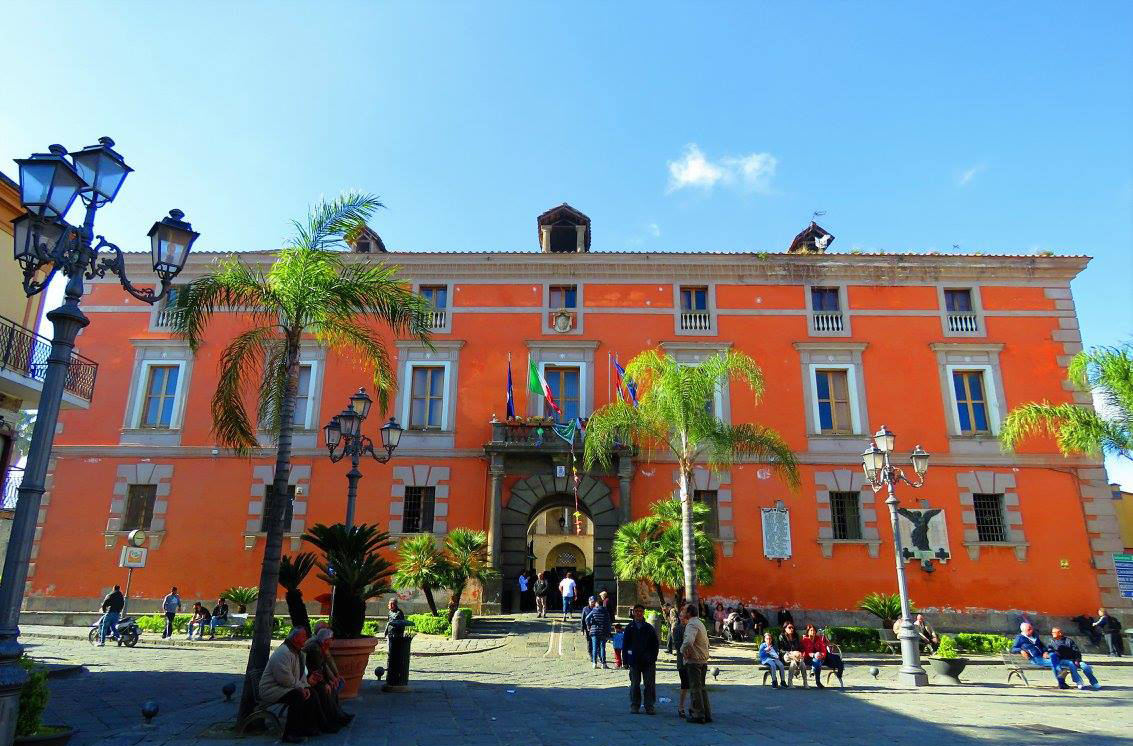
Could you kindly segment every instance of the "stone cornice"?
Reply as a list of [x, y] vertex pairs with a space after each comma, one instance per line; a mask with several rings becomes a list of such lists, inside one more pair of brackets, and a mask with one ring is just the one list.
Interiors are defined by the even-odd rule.
[[[444, 279], [457, 282], [535, 282], [545, 279], [570, 279], [601, 282], [664, 282], [696, 280], [739, 284], [803, 284], [829, 282], [876, 284], [920, 284], [944, 281], [1038, 285], [1065, 285], [1081, 272], [1091, 259], [1084, 256], [959, 255], [928, 254], [844, 254], [798, 255], [753, 253], [642, 253], [596, 252], [571, 255], [516, 252], [437, 253], [433, 252], [393, 252], [379, 255], [344, 254], [345, 261], [382, 261], [400, 266], [403, 275], [416, 279]], [[182, 280], [199, 276], [224, 254], [191, 254]], [[245, 252], [238, 255], [249, 264], [266, 266], [274, 259], [274, 252]], [[129, 253], [125, 259], [131, 270], [149, 268], [149, 254]]]

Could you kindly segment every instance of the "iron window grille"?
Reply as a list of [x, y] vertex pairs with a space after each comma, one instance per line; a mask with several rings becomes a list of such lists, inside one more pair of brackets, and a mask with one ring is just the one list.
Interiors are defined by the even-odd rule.
[[405, 490], [403, 508], [403, 525], [402, 529], [404, 533], [433, 532], [435, 501], [435, 487], [406, 486]]
[[137, 529], [150, 530], [156, 499], [157, 486], [132, 484], [128, 486], [127, 498], [121, 530], [130, 531]]
[[1003, 494], [973, 494], [973, 500], [978, 538], [979, 542], [999, 543], [1008, 541], [1007, 529], [1003, 511]]
[[830, 493], [831, 519], [834, 539], [843, 540], [859, 540], [863, 539], [860, 512], [860, 493], [851, 491], [836, 491]]

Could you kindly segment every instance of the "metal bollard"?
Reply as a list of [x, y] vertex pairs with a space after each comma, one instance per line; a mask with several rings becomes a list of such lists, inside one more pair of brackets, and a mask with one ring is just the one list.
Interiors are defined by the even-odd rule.
[[411, 637], [405, 635], [405, 629], [410, 623], [403, 620], [395, 620], [389, 624], [389, 635], [387, 639], [387, 667], [385, 681], [382, 687], [382, 692], [405, 692], [409, 690], [408, 685]]

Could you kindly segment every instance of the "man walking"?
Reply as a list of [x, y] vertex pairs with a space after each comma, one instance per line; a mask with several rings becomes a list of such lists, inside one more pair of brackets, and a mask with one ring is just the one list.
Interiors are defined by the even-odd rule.
[[577, 588], [576, 580], [574, 580], [571, 572], [567, 572], [565, 576], [559, 585], [559, 591], [562, 596], [563, 614], [563, 621], [567, 620], [572, 608]]
[[550, 589], [546, 577], [546, 571], [541, 571], [533, 587], [533, 591], [535, 596], [536, 612], [538, 618], [546, 618], [546, 608], [547, 596]]
[[1123, 653], [1123, 647], [1121, 637], [1121, 626], [1120, 622], [1103, 608], [1098, 608], [1099, 619], [1092, 624], [1102, 635], [1107, 645], [1109, 655], [1115, 657], [1121, 657]]
[[104, 646], [107, 634], [111, 635], [113, 639], [118, 640], [116, 627], [125, 604], [119, 585], [115, 585], [112, 592], [105, 597], [100, 608], [104, 614], [99, 634], [99, 646]]
[[177, 587], [173, 586], [171, 591], [163, 600], [162, 606], [166, 619], [166, 624], [163, 632], [162, 639], [172, 638], [174, 630], [174, 619], [176, 614], [182, 610], [182, 602], [177, 592]]
[[[644, 699], [645, 714], [655, 714], [656, 688], [656, 662], [659, 650], [659, 639], [653, 626], [644, 620], [644, 605], [636, 604], [632, 611], [632, 620], [625, 629], [623, 635], [623, 657], [626, 665], [629, 669], [631, 713], [635, 714], [639, 713]], [[644, 684], [644, 698], [640, 689]]]
[[687, 604], [682, 612], [682, 617], [685, 627], [680, 649], [689, 677], [691, 701], [687, 723], [707, 723], [712, 722], [710, 707], [706, 689], [706, 678], [709, 649], [707, 630], [698, 616], [697, 609], [693, 604]]

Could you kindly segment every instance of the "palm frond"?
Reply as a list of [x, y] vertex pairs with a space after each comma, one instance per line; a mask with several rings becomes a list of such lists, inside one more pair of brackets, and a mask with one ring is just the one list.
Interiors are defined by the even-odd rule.
[[351, 192], [345, 192], [333, 200], [323, 200], [311, 207], [305, 220], [292, 221], [295, 233], [288, 243], [293, 248], [313, 249], [318, 250], [334, 248], [341, 245], [346, 236], [357, 233], [371, 215], [379, 208], [384, 206], [374, 195]]
[[388, 409], [390, 392], [395, 387], [396, 373], [384, 341], [374, 330], [349, 317], [334, 317], [313, 325], [311, 329], [321, 344], [330, 348], [355, 352], [358, 358], [358, 362], [373, 368], [373, 383], [380, 411], [385, 413]]
[[218, 366], [217, 386], [211, 401], [213, 430], [220, 444], [240, 455], [245, 455], [258, 445], [256, 438], [256, 427], [248, 418], [244, 400], [254, 379], [263, 368], [265, 346], [278, 331], [274, 326], [261, 326], [243, 332], [236, 336], [222, 352]]
[[263, 323], [263, 316], [273, 316], [272, 300], [263, 275], [257, 270], [244, 264], [238, 257], [219, 261], [215, 270], [187, 284], [179, 289], [168, 310], [169, 322], [174, 334], [186, 339], [192, 351], [196, 352], [202, 343], [205, 330], [213, 314], [219, 310], [236, 310], [252, 316], [252, 322]]
[[769, 464], [774, 472], [794, 491], [801, 484], [796, 457], [788, 445], [776, 431], [767, 427], [751, 424], [728, 425], [719, 421], [714, 428], [705, 434], [702, 440], [709, 465], [718, 470], [731, 465], [741, 458], [756, 458]]
[[1104, 452], [1129, 458], [1133, 448], [1133, 434], [1126, 425], [1105, 420], [1091, 409], [1071, 403], [1054, 404], [1045, 401], [1026, 403], [1012, 410], [1004, 419], [1000, 427], [1000, 439], [1005, 448], [1013, 448], [1018, 443], [1028, 438], [1039, 435], [1052, 435], [1063, 455], [1079, 453], [1098, 455]]

